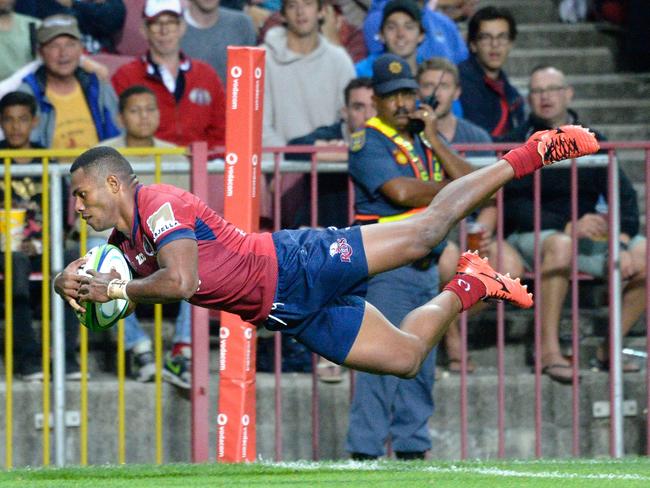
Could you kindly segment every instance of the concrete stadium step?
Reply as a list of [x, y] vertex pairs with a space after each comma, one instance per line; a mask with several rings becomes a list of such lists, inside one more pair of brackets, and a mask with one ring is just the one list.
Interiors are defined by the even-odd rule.
[[607, 124], [638, 124], [650, 122], [650, 99], [637, 99], [622, 98], [618, 99], [588, 100], [576, 100], [571, 104], [580, 116], [583, 124], [588, 125], [590, 124], [596, 127]]
[[[534, 376], [530, 372], [516, 375], [507, 375], [505, 379], [505, 456], [512, 458], [531, 458], [535, 456], [535, 389]], [[498, 379], [496, 375], [469, 377], [467, 402], [468, 434], [468, 458], [492, 458], [497, 456], [498, 425], [497, 420], [498, 407], [497, 396]], [[542, 412], [542, 450], [545, 457], [570, 457], [573, 421], [571, 385], [562, 385], [542, 375], [541, 388]], [[460, 376], [451, 375], [436, 382], [434, 392], [436, 411], [430, 423], [430, 430], [433, 440], [432, 458], [455, 459], [460, 456]], [[583, 370], [580, 385], [580, 445], [581, 457], [608, 456], [608, 440], [609, 418], [594, 418], [594, 402], [609, 402], [608, 374]], [[645, 392], [644, 377], [642, 373], [624, 375], [624, 400], [633, 402], [637, 408], [637, 413], [624, 418], [624, 451], [628, 454], [645, 450], [645, 418], [643, 411], [645, 404]]]
[[[312, 459], [312, 378], [306, 374], [284, 374], [282, 381], [282, 460]], [[111, 378], [103, 377], [88, 382], [88, 463], [93, 464], [117, 463], [118, 444], [117, 425], [118, 382]], [[533, 374], [524, 370], [505, 376], [505, 392], [506, 456], [516, 458], [534, 458], [535, 383]], [[468, 401], [469, 457], [483, 458], [495, 457], [497, 446], [497, 397], [498, 377], [494, 374], [475, 374], [468, 377]], [[152, 463], [156, 460], [155, 409], [155, 384], [125, 383], [126, 413], [126, 463]], [[42, 412], [40, 385], [33, 383], [14, 384], [13, 397], [13, 461], [15, 466], [39, 466], [42, 462], [42, 432], [35, 427], [35, 416]], [[429, 425], [433, 441], [432, 457], [436, 459], [458, 459], [460, 452], [460, 375], [448, 375], [437, 380], [434, 390], [436, 409]], [[319, 384], [319, 403], [320, 419], [319, 453], [321, 459], [343, 459], [348, 457], [345, 447], [350, 401], [349, 375], [339, 384]], [[541, 380], [543, 427], [543, 455], [550, 457], [570, 457], [572, 418], [571, 413], [571, 386], [561, 385], [544, 376]], [[581, 453], [585, 457], [607, 455], [608, 418], [593, 419], [593, 402], [609, 400], [608, 374], [584, 370], [580, 387]], [[188, 462], [190, 458], [191, 405], [186, 396], [170, 385], [163, 383], [163, 462]], [[274, 460], [275, 404], [275, 381], [272, 374], [258, 374], [256, 379], [257, 395], [257, 456], [263, 459]], [[637, 414], [625, 417], [625, 452], [630, 455], [644, 454], [645, 418], [643, 414], [645, 403], [645, 386], [643, 373], [625, 374], [624, 398], [637, 403]], [[216, 458], [217, 424], [215, 418], [219, 374], [211, 373], [209, 393], [209, 459]], [[79, 427], [69, 427], [66, 431], [66, 463], [77, 464], [80, 458]], [[80, 411], [80, 387], [79, 383], [69, 383], [66, 407], [69, 411]], [[0, 381], [0, 404], [5, 405], [5, 384]], [[5, 437], [5, 421], [0, 423], [0, 439]], [[5, 459], [5, 444], [0, 443], [0, 459]]]
[[636, 124], [609, 124], [594, 126], [598, 131], [603, 133], [607, 137], [609, 141], [623, 141], [646, 140], [650, 140], [650, 125], [642, 123]]
[[591, 47], [585, 48], [539, 49], [514, 49], [510, 55], [505, 68], [510, 77], [527, 77], [533, 68], [541, 64], [549, 64], [557, 67], [567, 74], [597, 74], [605, 72], [613, 72], [615, 68], [614, 58], [611, 50], [605, 47]]
[[[574, 99], [590, 99], [594, 98], [600, 100], [607, 98], [618, 98], [623, 95], [626, 98], [650, 98], [650, 75], [645, 74], [623, 73], [593, 74], [582, 75], [576, 74], [567, 76], [567, 83], [573, 87], [575, 92]], [[510, 77], [511, 81], [518, 89], [524, 95], [528, 93], [529, 76], [522, 77]]]
[[603, 47], [616, 48], [617, 38], [610, 32], [605, 30], [599, 24], [586, 23], [576, 24], [554, 23], [542, 23], [537, 22], [530, 24], [518, 25], [518, 35], [515, 44], [517, 49], [535, 48], [588, 47]]
[[512, 12], [517, 24], [532, 23], [547, 23], [560, 21], [557, 6], [553, 0], [484, 0], [480, 3], [480, 7], [488, 6], [495, 6], [508, 9]]

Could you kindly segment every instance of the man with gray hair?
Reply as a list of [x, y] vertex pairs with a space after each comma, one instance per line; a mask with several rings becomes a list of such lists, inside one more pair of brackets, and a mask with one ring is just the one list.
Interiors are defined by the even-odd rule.
[[[542, 308], [542, 371], [555, 381], [569, 384], [572, 380], [572, 364], [562, 353], [559, 341], [559, 326], [564, 302], [568, 293], [572, 254], [571, 207], [570, 203], [571, 181], [569, 168], [558, 168], [541, 174], [542, 202], [540, 245], [542, 256], [541, 304]], [[600, 278], [607, 276], [608, 248], [608, 223], [607, 216], [608, 175], [606, 167], [580, 167], [578, 171], [578, 219], [576, 223], [578, 242], [578, 270]], [[645, 310], [645, 259], [646, 241], [639, 232], [639, 212], [636, 192], [624, 171], [619, 167], [620, 197], [620, 266], [623, 280], [622, 327], [623, 336], [629, 331]], [[570, 108], [574, 93], [563, 72], [553, 66], [544, 65], [534, 68], [530, 75], [528, 101], [532, 111], [526, 123], [513, 133], [513, 140], [523, 141], [531, 134], [555, 125], [580, 123], [576, 112]], [[533, 177], [525, 177], [505, 185], [504, 196], [506, 245], [503, 250], [503, 271], [508, 271], [514, 276], [520, 276], [526, 268], [530, 268], [534, 258], [533, 203]], [[592, 365], [599, 369], [607, 369], [609, 365], [607, 344], [601, 344], [592, 360]], [[639, 372], [639, 365], [627, 360], [622, 367], [624, 372]], [[604, 136], [594, 131], [597, 139], [604, 140]]]

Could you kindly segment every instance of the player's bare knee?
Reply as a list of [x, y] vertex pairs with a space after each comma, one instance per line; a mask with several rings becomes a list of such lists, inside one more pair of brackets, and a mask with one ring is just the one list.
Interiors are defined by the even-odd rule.
[[421, 213], [415, 218], [409, 219], [411, 234], [410, 244], [418, 258], [426, 256], [447, 234], [450, 227], [448, 216], [441, 215], [436, 209], [429, 207], [426, 211]]
[[421, 344], [414, 342], [409, 348], [400, 353], [400, 357], [398, 367], [394, 375], [404, 379], [412, 379], [417, 375], [421, 368], [422, 364], [426, 358], [427, 352]]
[[452, 209], [448, 205], [444, 205], [439, 203], [432, 203], [423, 214], [426, 220], [426, 228], [423, 235], [428, 241], [428, 245], [433, 247], [447, 235], [450, 230], [459, 220]]

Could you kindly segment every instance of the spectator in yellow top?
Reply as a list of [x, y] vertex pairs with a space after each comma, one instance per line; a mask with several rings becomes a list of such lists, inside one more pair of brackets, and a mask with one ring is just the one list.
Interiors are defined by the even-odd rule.
[[32, 139], [45, 147], [56, 148], [90, 147], [105, 139], [120, 134], [114, 119], [117, 112], [117, 98], [110, 84], [100, 80], [94, 73], [89, 73], [79, 66], [82, 53], [81, 35], [75, 18], [67, 15], [55, 15], [45, 19], [37, 31], [39, 53], [43, 61], [43, 65], [24, 78], [19, 90], [35, 95], [40, 118], [38, 125], [32, 133]]

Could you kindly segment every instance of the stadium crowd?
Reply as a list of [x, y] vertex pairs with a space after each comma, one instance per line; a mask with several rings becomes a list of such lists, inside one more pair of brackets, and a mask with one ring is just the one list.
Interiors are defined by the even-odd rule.
[[[470, 164], [448, 146], [458, 142], [524, 141], [533, 131], [576, 122], [578, 116], [570, 107], [574, 91], [556, 66], [540, 66], [532, 70], [527, 98], [510, 82], [504, 67], [517, 38], [517, 24], [509, 11], [473, 0], [128, 0], [0, 0], [0, 123], [3, 149], [119, 147], [175, 147], [205, 140], [216, 156], [224, 143], [226, 46], [265, 46], [266, 70], [263, 145], [349, 145], [350, 174], [356, 187], [355, 215], [359, 225], [399, 217], [426, 205], [446, 183], [473, 170]], [[352, 407], [348, 449], [358, 460], [382, 456], [385, 438], [392, 435], [399, 458], [421, 458], [431, 445], [425, 425], [433, 410], [435, 351], [420, 376], [412, 380], [384, 379], [361, 373]], [[16, 372], [26, 380], [42, 379], [40, 348], [31, 324], [29, 272], [41, 270], [40, 178], [13, 177], [12, 207], [26, 210], [23, 240], [14, 251], [14, 308]], [[571, 362], [560, 354], [557, 325], [567, 289], [570, 260], [570, 221], [565, 210], [568, 189], [551, 181], [555, 193], [544, 193], [544, 199], [554, 202], [543, 219], [544, 314], [542, 360], [545, 374], [558, 382], [571, 382]], [[459, 246], [451, 238], [419, 263], [372, 278], [367, 298], [396, 323], [421, 301], [425, 302], [454, 275]], [[624, 172], [620, 175], [625, 212], [620, 238], [626, 279], [624, 330], [628, 331], [642, 312], [645, 242], [640, 236], [636, 196]], [[520, 276], [531, 264], [532, 195], [528, 178], [507, 185], [505, 201], [519, 212], [506, 214], [506, 268]], [[604, 272], [606, 222], [597, 208], [606, 192], [606, 174], [596, 168], [583, 177], [600, 183], [581, 196], [579, 235], [582, 244], [597, 243], [580, 253], [589, 263], [581, 270], [601, 277]], [[639, 19], [649, 16], [644, 2], [625, 2], [640, 15], [626, 17], [616, 2], [592, 1], [591, 18], [627, 25], [623, 58], [648, 59], [648, 35]], [[179, 305], [173, 344], [164, 364], [165, 379], [182, 388], [189, 388], [191, 357], [189, 303]], [[319, 225], [346, 226], [347, 176], [321, 176], [319, 191]], [[282, 178], [282, 227], [307, 226], [309, 188], [304, 176]], [[151, 340], [134, 314], [126, 321], [126, 346], [132, 357], [134, 378], [151, 382], [154, 370]], [[482, 232], [478, 251], [494, 257], [495, 205], [490, 201], [473, 215]], [[438, 137], [422, 137], [423, 127], [399, 128], [399, 114], [416, 106], [432, 115]], [[283, 370], [310, 371], [312, 359], [303, 347], [291, 339], [283, 341]], [[71, 313], [67, 313], [67, 378], [80, 378], [76, 354], [77, 326]], [[447, 369], [459, 373], [461, 344], [457, 323], [452, 325], [445, 339]], [[67, 214], [67, 257], [78, 254], [78, 220]], [[223, 210], [223, 179], [212, 176], [209, 205], [221, 214]], [[323, 381], [341, 381], [341, 366], [322, 360], [317, 371]], [[561, 3], [560, 15], [568, 22], [583, 20], [587, 14]], [[260, 367], [272, 364], [271, 347], [261, 347]], [[348, 154], [319, 153], [320, 161], [348, 160]], [[593, 362], [606, 369], [607, 351], [600, 347]], [[181, 176], [166, 181], [188, 189], [188, 179]], [[89, 246], [103, 241], [108, 236], [90, 233]], [[397, 295], [412, 308], [393, 307]], [[28, 164], [39, 160], [17, 159], [14, 164]], [[470, 360], [469, 373], [479, 366]], [[458, 24], [468, 22], [465, 34]], [[543, 176], [558, 179], [555, 171]]]

